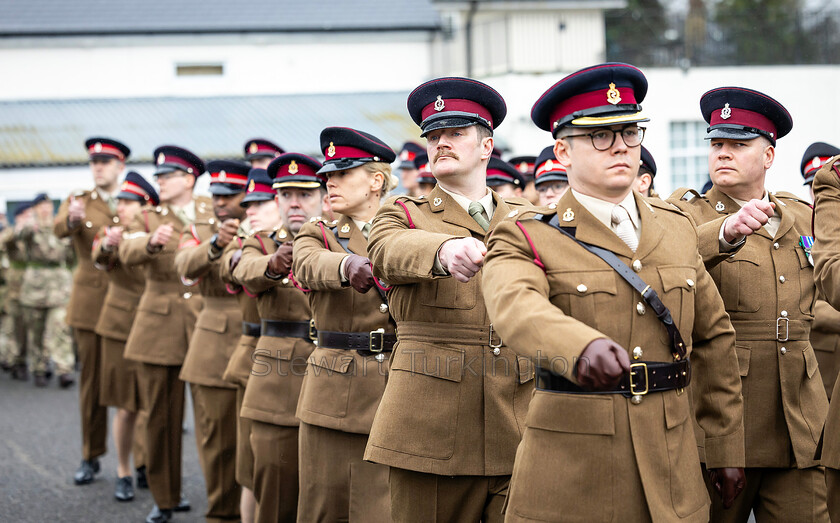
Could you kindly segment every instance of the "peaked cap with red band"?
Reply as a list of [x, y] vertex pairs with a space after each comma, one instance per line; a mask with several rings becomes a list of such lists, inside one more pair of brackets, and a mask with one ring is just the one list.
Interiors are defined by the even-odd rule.
[[176, 170], [180, 170], [197, 177], [205, 172], [205, 165], [201, 158], [188, 150], [177, 146], [169, 145], [165, 145], [157, 148], [153, 153], [156, 167], [155, 175], [170, 173]]
[[564, 127], [603, 127], [619, 124], [641, 122], [650, 120], [641, 114], [641, 103], [646, 95], [648, 85], [644, 74], [632, 65], [620, 63], [605, 63], [583, 69], [569, 75], [550, 87], [537, 101], [532, 108], [531, 119], [541, 129], [551, 132], [553, 136]]
[[815, 142], [806, 149], [801, 162], [801, 172], [806, 184], [812, 183], [817, 171], [833, 157], [840, 154], [840, 149], [832, 145], [822, 142]]
[[508, 160], [526, 179], [533, 176], [537, 156], [526, 155], [524, 156], [519, 156], [511, 158]]
[[524, 187], [525, 181], [521, 174], [513, 165], [498, 158], [490, 157], [487, 169], [486, 186], [494, 187], [509, 183], [515, 187]]
[[260, 158], [273, 158], [285, 152], [283, 148], [271, 141], [263, 138], [252, 138], [245, 143], [244, 148], [245, 159], [249, 161]]
[[138, 201], [145, 203], [149, 203], [154, 206], [159, 205], [159, 198], [158, 194], [154, 188], [143, 176], [138, 173], [133, 171], [129, 171], [121, 185], [120, 191], [115, 198]]
[[706, 139], [718, 138], [747, 140], [765, 136], [775, 146], [777, 140], [790, 132], [793, 124], [791, 115], [779, 102], [765, 94], [754, 90], [738, 87], [720, 87], [707, 92], [700, 98], [700, 107], [704, 120], [709, 124]]
[[453, 77], [445, 77], [432, 80], [417, 87], [409, 96], [407, 102], [408, 112], [415, 123], [421, 127], [421, 136], [438, 129], [464, 127], [475, 125], [482, 125], [492, 131], [499, 126], [506, 116], [507, 108], [504, 100], [498, 92], [486, 84], [469, 78]]
[[542, 150], [535, 163], [535, 168], [534, 173], [536, 185], [551, 181], [555, 181], [568, 182], [568, 177], [565, 169], [556, 158], [554, 151], [554, 145], [546, 147]]
[[248, 171], [247, 182], [246, 195], [240, 203], [240, 207], [247, 207], [249, 202], [255, 202], [273, 200], [276, 194], [272, 187], [272, 179], [269, 175], [266, 169], [258, 168], [253, 168]]
[[427, 153], [424, 152], [417, 155], [414, 160], [414, 167], [418, 170], [417, 183], [422, 184], [436, 184], [437, 182], [432, 173], [429, 166], [429, 158]]
[[399, 162], [398, 168], [403, 169], [415, 169], [414, 160], [417, 155], [425, 152], [425, 148], [422, 146], [414, 142], [406, 142], [403, 146], [398, 156]]
[[84, 142], [90, 159], [105, 159], [116, 158], [124, 163], [129, 156], [131, 151], [129, 147], [122, 143], [116, 140], [104, 137], [91, 137]]
[[644, 169], [646, 172], [650, 173], [652, 177], [655, 177], [657, 170], [656, 164], [652, 155], [648, 149], [643, 145], [641, 146], [640, 161], [640, 169]]
[[232, 195], [244, 192], [246, 191], [250, 166], [244, 162], [225, 160], [215, 160], [207, 163], [206, 167], [210, 177], [210, 181], [209, 192], [213, 195]]
[[392, 149], [380, 139], [368, 133], [350, 128], [342, 127], [330, 127], [323, 129], [320, 135], [321, 150], [326, 158], [322, 167], [318, 171], [319, 175], [337, 171], [351, 169], [372, 162], [394, 163], [396, 155]]
[[268, 167], [268, 176], [273, 179], [272, 186], [275, 190], [287, 187], [292, 187], [306, 189], [312, 189], [322, 187], [326, 184], [326, 177], [318, 173], [322, 166], [320, 162], [306, 155], [295, 153], [284, 153], [273, 160]]

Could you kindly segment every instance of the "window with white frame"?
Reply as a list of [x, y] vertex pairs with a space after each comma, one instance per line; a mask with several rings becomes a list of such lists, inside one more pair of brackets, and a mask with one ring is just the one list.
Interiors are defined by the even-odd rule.
[[670, 129], [671, 180], [674, 188], [683, 187], [693, 188], [699, 191], [709, 178], [708, 169], [708, 143], [705, 139], [707, 126], [706, 122], [692, 121], [688, 122], [670, 122]]

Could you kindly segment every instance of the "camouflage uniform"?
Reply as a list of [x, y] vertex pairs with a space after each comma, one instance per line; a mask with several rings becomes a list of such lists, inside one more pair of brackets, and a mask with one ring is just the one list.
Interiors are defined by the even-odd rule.
[[6, 293], [3, 305], [3, 313], [0, 319], [0, 362], [7, 365], [13, 365], [25, 357], [27, 347], [26, 338], [26, 325], [20, 303], [20, 290], [26, 265], [24, 252], [11, 227], [9, 227], [0, 232], [0, 249], [4, 257], [4, 262], [8, 260], [8, 270], [5, 271]]
[[68, 241], [58, 239], [52, 232], [51, 224], [42, 224], [38, 226], [24, 226], [17, 235], [22, 244], [27, 257], [27, 266], [23, 276], [20, 299], [27, 325], [27, 338], [30, 351], [31, 371], [37, 375], [46, 374], [49, 369], [49, 359], [53, 360], [58, 375], [73, 373], [74, 362], [70, 328], [65, 321], [66, 309], [72, 278], [67, 264], [71, 257], [71, 248]]

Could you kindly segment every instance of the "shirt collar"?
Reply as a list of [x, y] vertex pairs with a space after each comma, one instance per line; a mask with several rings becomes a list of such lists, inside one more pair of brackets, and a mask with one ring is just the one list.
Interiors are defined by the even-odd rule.
[[[492, 220], [493, 215], [495, 208], [492, 191], [487, 187], [485, 196], [478, 200], [478, 201], [484, 208], [488, 218]], [[453, 198], [465, 211], [469, 212], [469, 206], [473, 201], [462, 195], [457, 194], [447, 190], [443, 186], [437, 185], [441, 190]]]
[[[583, 194], [571, 189], [573, 195], [578, 202], [582, 205], [602, 223], [608, 228], [612, 228], [612, 211], [616, 204]], [[640, 218], [633, 191], [630, 191], [619, 204], [627, 210], [634, 228], [638, 229], [640, 226]]]

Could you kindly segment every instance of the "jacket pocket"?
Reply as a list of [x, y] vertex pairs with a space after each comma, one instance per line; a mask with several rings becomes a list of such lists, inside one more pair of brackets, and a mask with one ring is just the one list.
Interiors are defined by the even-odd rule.
[[699, 459], [696, 449], [696, 443], [693, 424], [687, 422], [692, 418], [688, 394], [677, 395], [676, 391], [666, 391], [661, 394], [664, 405], [666, 428], [665, 436], [669, 462], [671, 500], [676, 514], [682, 517], [686, 517], [698, 511], [708, 500], [707, 494], [699, 465]]
[[420, 304], [428, 306], [449, 309], [457, 309], [468, 310], [473, 309], [476, 305], [476, 297], [481, 291], [479, 287], [480, 277], [472, 278], [469, 282], [465, 283], [459, 282], [452, 277], [438, 279], [425, 283], [420, 293]]
[[353, 356], [347, 351], [337, 349], [315, 348], [308, 359], [307, 374], [304, 380], [304, 393], [307, 400], [301, 402], [301, 406], [307, 410], [328, 416], [342, 418], [347, 415], [352, 374], [355, 368]]
[[721, 278], [719, 289], [727, 311], [742, 312], [755, 312], [760, 309], [762, 300], [762, 289], [758, 285], [761, 280], [760, 260], [758, 253], [750, 251], [749, 241], [734, 257], [727, 258], [724, 263], [720, 264]]
[[745, 346], [735, 344], [735, 350], [739, 367], [739, 374], [743, 377], [748, 375], [749, 371], [751, 352], [750, 348]]
[[550, 300], [566, 314], [585, 323], [594, 328], [603, 328], [615, 320], [607, 314], [595, 314], [599, 307], [606, 305], [617, 292], [616, 287], [616, 273], [611, 269], [584, 271], [549, 271], [548, 276], [551, 292]]
[[204, 310], [199, 314], [196, 326], [201, 329], [221, 334], [227, 332], [227, 315], [221, 312], [210, 310]]
[[[694, 307], [696, 276], [696, 271], [694, 267], [684, 266], [663, 266], [658, 268], [663, 291], [661, 300], [671, 312], [674, 322], [684, 339], [688, 339], [692, 332], [694, 316]], [[670, 344], [670, 340], [665, 330], [661, 329], [663, 343]]]
[[171, 302], [169, 297], [165, 296], [144, 293], [138, 306], [138, 311], [143, 311], [165, 316], [170, 314]]

